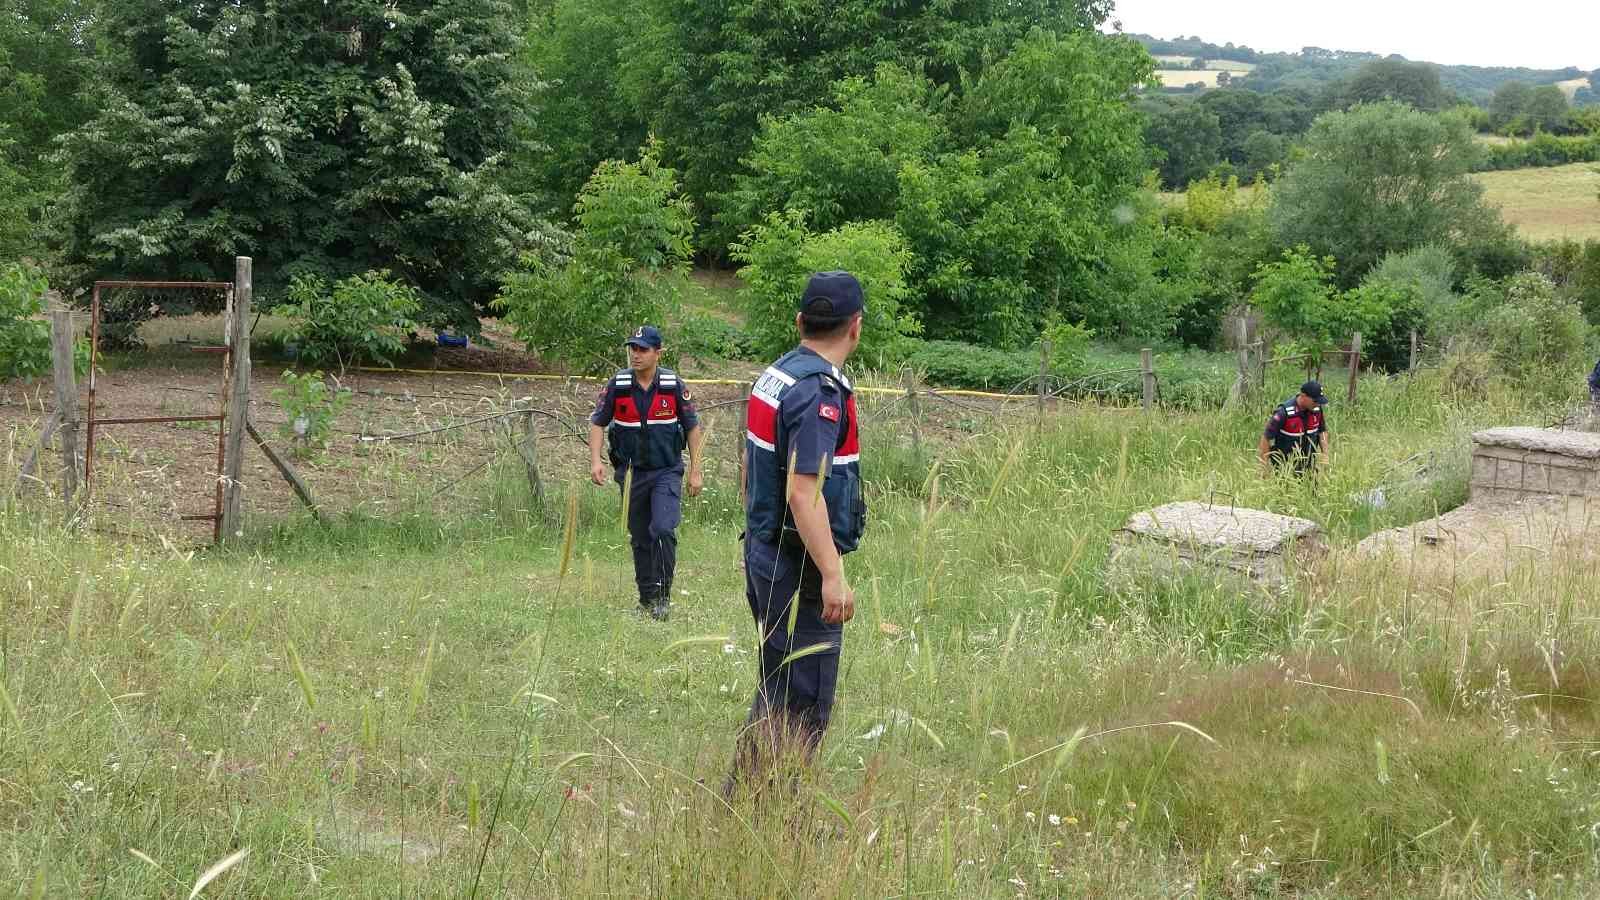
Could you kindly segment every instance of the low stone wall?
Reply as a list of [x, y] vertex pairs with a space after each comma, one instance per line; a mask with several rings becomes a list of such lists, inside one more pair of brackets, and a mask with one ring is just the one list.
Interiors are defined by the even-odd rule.
[[1219, 506], [1198, 502], [1179, 502], [1135, 514], [1124, 527], [1113, 534], [1107, 579], [1115, 586], [1130, 586], [1145, 578], [1168, 579], [1178, 575], [1196, 574], [1238, 579], [1269, 589], [1282, 588], [1292, 573], [1326, 553], [1320, 527], [1312, 521], [1249, 509]]
[[1473, 502], [1515, 502], [1538, 496], [1564, 496], [1587, 497], [1600, 496], [1600, 434], [1566, 430], [1511, 427], [1475, 432], [1470, 481], [1470, 497]]

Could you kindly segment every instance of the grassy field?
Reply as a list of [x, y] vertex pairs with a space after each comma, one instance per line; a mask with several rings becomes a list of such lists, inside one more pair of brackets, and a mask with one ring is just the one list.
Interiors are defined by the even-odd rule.
[[1505, 219], [1518, 227], [1524, 236], [1536, 240], [1600, 238], [1600, 174], [1600, 167], [1590, 162], [1563, 166], [1482, 173], [1474, 176], [1485, 186], [1487, 200], [1501, 208]]
[[[1247, 73], [1252, 71], [1256, 68], [1256, 64], [1231, 60], [1215, 59], [1206, 59], [1207, 70], [1218, 71], [1228, 71], [1236, 73]], [[1195, 57], [1178, 55], [1158, 55], [1153, 58], [1164, 67], [1170, 69], [1180, 69], [1188, 67], [1193, 61]]]
[[1164, 87], [1179, 88], [1196, 83], [1202, 83], [1208, 88], [1217, 88], [1217, 78], [1220, 72], [1213, 70], [1167, 69], [1158, 69], [1155, 74], [1161, 82]]
[[1586, 76], [1555, 83], [1563, 92], [1570, 102], [1578, 90], [1588, 86], [1589, 80]]
[[[1600, 167], [1591, 162], [1570, 165], [1479, 173], [1472, 176], [1485, 186], [1487, 200], [1500, 208], [1506, 221], [1517, 227], [1524, 237], [1533, 240], [1584, 239], [1600, 239]], [[1180, 203], [1183, 192], [1163, 192], [1157, 198], [1164, 204]], [[1493, 142], [1493, 136], [1479, 135], [1479, 139]], [[1246, 185], [1240, 191], [1252, 191], [1256, 186]]]
[[[1597, 888], [1596, 632], [1592, 559], [1560, 559], [1483, 578], [1420, 583], [1401, 565], [1352, 558], [1357, 538], [1461, 501], [1467, 433], [1481, 425], [1543, 421], [1572, 398], [1455, 398], [1430, 375], [1371, 382], [1360, 408], [1334, 411], [1335, 466], [1314, 485], [1260, 480], [1251, 453], [1266, 403], [1206, 415], [1067, 408], [1036, 432], [1029, 418], [974, 417], [913, 452], [903, 406], [875, 408], [864, 424], [871, 518], [864, 549], [848, 562], [861, 610], [847, 632], [838, 711], [818, 764], [786, 798], [724, 806], [714, 797], [753, 688], [753, 635], [741, 593], [736, 487], [719, 478], [685, 508], [677, 612], [668, 626], [631, 617], [630, 569], [614, 491], [562, 483], [542, 510], [509, 478], [441, 502], [426, 483], [383, 518], [255, 521], [241, 546], [205, 554], [58, 530], [46, 511], [7, 510], [0, 527], [0, 880], [24, 896], [183, 896], [218, 861], [234, 860], [206, 896], [742, 896], [1433, 897], [1592, 896]], [[1171, 500], [1209, 498], [1314, 517], [1329, 529], [1333, 556], [1271, 603], [1203, 578], [1108, 591], [1102, 573], [1109, 535], [1131, 512]], [[1381, 484], [1391, 499], [1380, 509], [1360, 499]]]

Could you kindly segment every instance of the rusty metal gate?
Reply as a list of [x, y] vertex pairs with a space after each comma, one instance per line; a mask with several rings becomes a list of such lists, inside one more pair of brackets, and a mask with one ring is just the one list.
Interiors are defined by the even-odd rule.
[[[90, 333], [90, 355], [84, 472], [84, 501], [86, 506], [92, 495], [94, 479], [96, 432], [102, 426], [166, 424], [188, 422], [217, 422], [216, 478], [211, 512], [180, 515], [182, 521], [209, 521], [213, 523], [213, 542], [220, 540], [224, 497], [224, 457], [228, 426], [226, 413], [232, 367], [232, 349], [235, 343], [231, 330], [234, 282], [136, 281], [96, 281], [93, 286]], [[223, 360], [219, 412], [215, 415], [150, 416], [101, 417], [97, 406], [96, 373], [100, 345], [103, 290], [132, 290], [221, 292], [224, 297], [224, 344], [220, 346], [205, 346], [193, 348], [196, 352], [220, 354]]]

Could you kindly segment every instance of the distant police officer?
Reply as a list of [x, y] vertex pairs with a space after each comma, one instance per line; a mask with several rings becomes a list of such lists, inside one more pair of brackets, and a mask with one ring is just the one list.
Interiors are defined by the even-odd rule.
[[689, 449], [688, 492], [693, 497], [702, 490], [701, 447], [704, 437], [689, 393], [674, 371], [658, 366], [664, 347], [659, 330], [646, 324], [625, 341], [632, 366], [613, 375], [600, 395], [590, 421], [591, 478], [597, 486], [605, 484], [605, 465], [600, 454], [605, 440], [617, 484], [628, 490], [627, 474], [632, 471], [631, 492], [627, 498], [629, 528], [640, 607], [658, 620], [668, 619], [676, 557], [676, 538], [684, 476], [682, 450]]
[[761, 632], [760, 680], [727, 789], [730, 793], [740, 777], [761, 769], [769, 756], [795, 749], [808, 760], [820, 743], [832, 715], [844, 626], [854, 615], [854, 595], [844, 575], [842, 556], [856, 549], [866, 523], [859, 468], [858, 418], [851, 383], [839, 370], [860, 342], [864, 308], [864, 293], [856, 277], [843, 271], [811, 275], [795, 318], [802, 339], [799, 346], [768, 367], [754, 385], [747, 407], [745, 486], [746, 524], [744, 555], [748, 604]]
[[1600, 362], [1597, 362], [1587, 379], [1590, 397], [1592, 414], [1600, 415]]
[[1329, 447], [1328, 429], [1323, 409], [1327, 401], [1319, 382], [1312, 380], [1304, 383], [1296, 396], [1287, 400], [1272, 412], [1258, 446], [1258, 454], [1265, 475], [1290, 464], [1297, 474], [1312, 468], [1319, 453], [1326, 455]]

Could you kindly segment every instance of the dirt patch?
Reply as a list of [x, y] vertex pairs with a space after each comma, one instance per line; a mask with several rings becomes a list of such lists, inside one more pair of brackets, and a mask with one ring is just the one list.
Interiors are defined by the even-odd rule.
[[[526, 417], [502, 415], [517, 407], [538, 409], [540, 467], [547, 485], [561, 486], [587, 477], [587, 419], [600, 386], [597, 380], [573, 377], [516, 377], [539, 368], [538, 361], [513, 348], [495, 345], [505, 336], [492, 334], [480, 345], [436, 354], [437, 369], [348, 373], [340, 383], [354, 392], [326, 451], [293, 462], [326, 516], [361, 513], [388, 518], [423, 512], [446, 518], [475, 515], [487, 479], [527, 477], [519, 452]], [[109, 425], [97, 430], [89, 514], [96, 530], [195, 546], [210, 542], [212, 522], [184, 520], [180, 517], [212, 514], [218, 466], [216, 422]], [[221, 357], [172, 346], [134, 356], [108, 359], [97, 381], [97, 417], [213, 415], [221, 411]], [[742, 385], [696, 384], [691, 388], [707, 430], [706, 471], [709, 482], [736, 484], [735, 460], [743, 441], [737, 418], [745, 395]], [[0, 440], [5, 441], [4, 486], [12, 486], [52, 404], [49, 382], [0, 382]], [[258, 449], [247, 441], [244, 475], [246, 523], [260, 525], [301, 515], [300, 502]], [[924, 445], [931, 451], [981, 435], [1002, 405], [966, 398], [960, 404], [924, 402], [920, 419]], [[289, 446], [280, 430], [288, 418], [272, 395], [288, 363], [259, 358], [254, 361], [250, 419], [280, 454]], [[894, 395], [860, 395], [863, 423], [894, 441], [909, 442], [907, 405]], [[43, 502], [59, 485], [59, 455], [46, 455], [32, 493]], [[87, 407], [87, 385], [80, 384], [80, 416]], [[194, 326], [175, 325], [187, 340]], [[693, 368], [694, 375], [723, 375]], [[745, 379], [754, 367], [741, 363]]]

